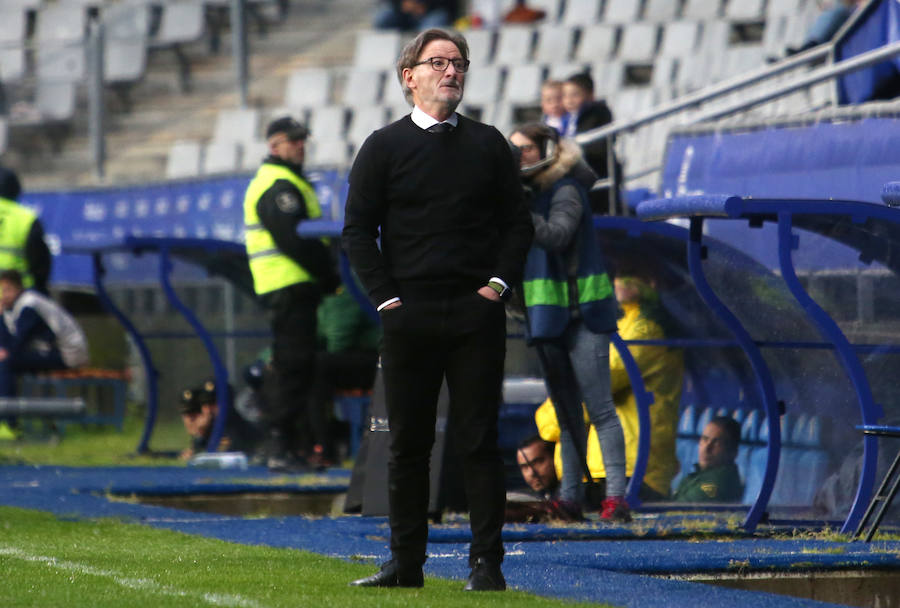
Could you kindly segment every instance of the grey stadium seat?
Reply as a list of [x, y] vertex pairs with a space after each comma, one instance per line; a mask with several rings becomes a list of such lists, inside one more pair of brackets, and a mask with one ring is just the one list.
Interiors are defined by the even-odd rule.
[[254, 172], [260, 165], [263, 159], [268, 156], [268, 145], [266, 141], [254, 139], [248, 142], [244, 142], [242, 146], [241, 162], [240, 169]]
[[45, 7], [37, 12], [35, 38], [37, 44], [36, 55], [36, 74], [39, 80], [74, 81], [83, 79], [86, 72], [86, 61], [84, 44], [86, 21], [86, 14], [83, 7], [62, 4]]
[[549, 64], [568, 61], [571, 57], [574, 35], [573, 28], [563, 25], [551, 25], [538, 27], [538, 39], [534, 57], [535, 62]]
[[344, 133], [346, 120], [346, 111], [344, 107], [338, 106], [328, 106], [317, 108], [312, 110], [309, 122], [309, 127], [312, 137], [319, 141], [324, 141], [335, 138], [342, 138]]
[[507, 102], [517, 106], [532, 105], [539, 105], [540, 99], [540, 88], [543, 78], [543, 71], [540, 66], [533, 64], [511, 66], [507, 72], [506, 84], [504, 88], [504, 98]]
[[153, 41], [154, 46], [167, 46], [196, 41], [203, 36], [205, 29], [205, 14], [203, 2], [196, 0], [181, 0], [177, 2], [168, 2], [161, 5], [163, 9], [160, 19], [159, 26]]
[[0, 81], [7, 83], [16, 82], [24, 78], [26, 67], [25, 61], [26, 13], [25, 7], [13, 6], [8, 7], [4, 6], [4, 12], [3, 19], [0, 19]]
[[251, 108], [220, 110], [217, 116], [212, 141], [223, 143], [228, 142], [241, 143], [257, 139], [259, 131], [259, 111]]
[[479, 107], [495, 102], [498, 98], [500, 93], [501, 73], [499, 67], [495, 66], [486, 66], [479, 68], [471, 68], [467, 76], [466, 83], [466, 90], [464, 98], [464, 102], [468, 105]]
[[494, 29], [478, 29], [466, 32], [466, 40], [469, 47], [469, 60], [473, 66], [484, 66], [491, 62], [494, 42]]
[[348, 129], [347, 140], [355, 147], [360, 146], [373, 131], [387, 125], [386, 112], [385, 106], [377, 106], [373, 105], [356, 108], [353, 112]]
[[562, 23], [568, 25], [585, 27], [598, 22], [600, 18], [601, 0], [567, 0], [564, 7], [561, 19]]
[[202, 149], [199, 142], [192, 140], [177, 140], [172, 145], [169, 150], [166, 169], [166, 177], [172, 179], [176, 178], [195, 177], [200, 174], [201, 166], [201, 157]]
[[75, 113], [76, 94], [75, 83], [71, 82], [49, 81], [38, 81], [35, 93], [35, 105], [44, 122], [59, 121], [66, 121], [72, 118]]
[[616, 45], [616, 28], [608, 25], [593, 25], [583, 30], [580, 42], [575, 54], [575, 59], [578, 61], [592, 63], [609, 59], [612, 55]]
[[634, 0], [606, 0], [606, 5], [604, 11], [603, 20], [607, 23], [633, 23], [638, 21], [641, 3]]
[[147, 46], [150, 18], [150, 7], [144, 4], [130, 3], [110, 5], [103, 12], [103, 20], [105, 27], [104, 54], [104, 82], [133, 82], [143, 77], [146, 66]]
[[644, 10], [644, 20], [649, 22], [660, 23], [669, 23], [677, 18], [680, 0], [647, 0]]
[[358, 68], [369, 68], [390, 69], [395, 63], [400, 51], [401, 37], [398, 32], [388, 31], [364, 31], [357, 34], [353, 65]]
[[619, 59], [628, 62], [636, 62], [651, 63], [655, 55], [659, 30], [655, 24], [645, 23], [632, 23], [624, 27], [624, 29], [618, 53]]
[[529, 62], [531, 58], [532, 45], [535, 29], [529, 26], [517, 25], [511, 25], [502, 27], [498, 34], [497, 47], [493, 63], [500, 65], [515, 65]]
[[380, 103], [382, 86], [386, 76], [382, 70], [366, 69], [352, 69], [347, 75], [343, 92], [344, 105], [362, 107], [368, 106]]
[[227, 173], [236, 171], [239, 166], [239, 155], [240, 147], [235, 141], [212, 141], [205, 146], [203, 155], [202, 168], [202, 173], [206, 174]]
[[329, 104], [333, 77], [330, 70], [323, 68], [307, 68], [293, 71], [288, 78], [284, 101], [286, 106], [294, 108], [313, 108]]
[[341, 137], [333, 137], [331, 136], [319, 137], [314, 136], [309, 145], [309, 161], [310, 166], [319, 167], [343, 167], [349, 162], [349, 149], [347, 141]]
[[659, 51], [659, 56], [664, 57], [686, 57], [695, 52], [699, 36], [700, 26], [698, 22], [692, 21], [675, 21], [664, 26], [662, 40]]
[[689, 19], [708, 20], [716, 18], [720, 15], [721, 0], [686, 0], [685, 4], [682, 10], [682, 18]]

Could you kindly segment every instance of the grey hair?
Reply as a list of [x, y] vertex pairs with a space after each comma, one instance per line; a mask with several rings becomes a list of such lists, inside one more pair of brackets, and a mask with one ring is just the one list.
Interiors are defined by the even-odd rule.
[[418, 61], [423, 49], [431, 42], [435, 40], [448, 40], [456, 45], [463, 59], [468, 60], [469, 50], [467, 42], [461, 34], [436, 28], [432, 28], [419, 33], [416, 37], [407, 43], [402, 50], [396, 64], [397, 76], [404, 95], [409, 105], [413, 105], [412, 93], [406, 85], [403, 76], [403, 69], [412, 68]]

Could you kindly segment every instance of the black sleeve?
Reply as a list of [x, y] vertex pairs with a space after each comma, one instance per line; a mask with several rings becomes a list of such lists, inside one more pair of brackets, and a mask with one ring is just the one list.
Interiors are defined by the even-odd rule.
[[29, 272], [34, 280], [34, 289], [48, 296], [48, 282], [52, 266], [52, 256], [44, 239], [44, 231], [40, 220], [36, 219], [33, 223], [26, 239], [25, 248], [25, 257]]
[[386, 154], [379, 151], [377, 131], [365, 141], [354, 162], [349, 175], [349, 189], [345, 210], [345, 221], [342, 233], [342, 244], [352, 266], [376, 307], [388, 300], [399, 295], [399, 290], [387, 272], [382, 254], [377, 242], [386, 211], [386, 203], [384, 195], [384, 182], [387, 172], [384, 161]]
[[519, 174], [519, 170], [508, 145], [502, 135], [497, 131], [498, 172], [497, 177], [500, 203], [497, 208], [496, 222], [500, 229], [500, 246], [495, 275], [512, 287], [521, 281], [527, 254], [532, 242], [534, 228], [529, 209], [525, 201], [524, 191]]
[[336, 288], [336, 266], [328, 248], [321, 240], [301, 238], [297, 233], [297, 227], [301, 221], [308, 218], [305, 201], [301, 192], [287, 180], [277, 180], [263, 195], [257, 204], [257, 212], [261, 223], [272, 236], [278, 249], [312, 274], [322, 286], [324, 291], [331, 292]]

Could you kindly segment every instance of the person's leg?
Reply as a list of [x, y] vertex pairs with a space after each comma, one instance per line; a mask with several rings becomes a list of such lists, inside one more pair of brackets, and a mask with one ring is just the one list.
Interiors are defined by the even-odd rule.
[[560, 499], [580, 504], [584, 501], [582, 480], [584, 476], [587, 436], [583, 421], [582, 398], [569, 359], [569, 355], [563, 342], [545, 340], [535, 345], [541, 352], [541, 362], [546, 383], [555, 408], [560, 429], [560, 448], [563, 466], [562, 477], [560, 481]]
[[266, 416], [276, 460], [286, 458], [296, 438], [294, 428], [297, 420], [308, 408], [309, 396], [315, 374], [316, 312], [318, 301], [317, 292], [310, 285], [295, 285], [283, 289], [270, 295], [265, 301], [270, 311], [273, 336], [272, 356], [276, 398], [269, 402]]
[[388, 487], [391, 535], [390, 545], [393, 558], [401, 572], [409, 576], [420, 570], [426, 556], [430, 453], [433, 445], [437, 401], [443, 377], [442, 345], [435, 339], [415, 330], [428, 315], [419, 305], [406, 302], [402, 307], [381, 312], [384, 330], [382, 361], [382, 367], [390, 432], [390, 458], [388, 466]]
[[625, 451], [624, 436], [611, 393], [609, 362], [609, 336], [605, 334], [596, 334], [587, 330], [582, 323], [571, 325], [566, 334], [570, 357], [575, 375], [591, 422], [596, 429], [607, 477], [607, 497], [624, 497], [626, 484], [625, 477]]
[[469, 564], [472, 568], [479, 557], [493, 564], [499, 565], [504, 555], [501, 536], [505, 507], [505, 479], [502, 459], [498, 446], [498, 417], [502, 394], [502, 386], [506, 344], [505, 312], [502, 304], [487, 300], [476, 294], [458, 299], [453, 313], [470, 317], [453, 326], [472, 328], [454, 337], [447, 360], [446, 373], [451, 405], [450, 417], [456, 450], [462, 460], [472, 535]]

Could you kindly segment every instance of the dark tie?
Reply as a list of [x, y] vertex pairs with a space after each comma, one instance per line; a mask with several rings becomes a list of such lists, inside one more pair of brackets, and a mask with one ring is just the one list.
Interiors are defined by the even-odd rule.
[[453, 127], [450, 123], [442, 122], [441, 123], [437, 123], [428, 128], [427, 131], [434, 133], [446, 133], [452, 131]]

